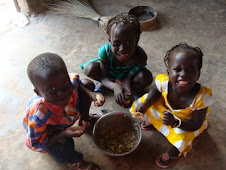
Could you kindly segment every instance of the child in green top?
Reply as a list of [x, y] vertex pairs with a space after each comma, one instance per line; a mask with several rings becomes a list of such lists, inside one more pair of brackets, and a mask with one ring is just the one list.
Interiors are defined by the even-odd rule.
[[145, 52], [138, 44], [139, 39], [142, 31], [141, 26], [137, 18], [133, 16], [126, 13], [122, 13], [124, 14], [119, 14], [109, 20], [107, 28], [107, 32], [109, 40], [110, 41], [99, 49], [99, 59], [93, 59], [92, 62], [89, 61], [80, 67], [84, 70], [85, 75], [95, 80], [100, 81], [103, 85], [109, 89], [113, 90], [116, 102], [122, 106], [127, 107], [131, 106], [133, 100], [132, 94], [138, 90], [143, 89], [147, 87], [152, 83], [153, 79], [152, 74], [149, 70], [145, 68], [147, 60], [147, 56]]

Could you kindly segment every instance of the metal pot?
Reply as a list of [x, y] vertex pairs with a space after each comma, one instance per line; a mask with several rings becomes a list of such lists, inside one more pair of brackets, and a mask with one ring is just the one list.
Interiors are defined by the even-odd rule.
[[[116, 112], [112, 113], [108, 113], [102, 117], [95, 123], [93, 131], [93, 138], [98, 148], [106, 154], [110, 156], [114, 156], [114, 157], [127, 155], [134, 151], [138, 146], [141, 140], [142, 134], [141, 129], [139, 124], [130, 114], [119, 112]], [[115, 140], [114, 137], [118, 139], [125, 138], [125, 135], [127, 139], [128, 137], [128, 141], [132, 139], [133, 141], [133, 145], [131, 145], [127, 151], [118, 153], [114, 153], [108, 149], [114, 147], [113, 149], [116, 150], [121, 149], [119, 148], [123, 143], [124, 145], [124, 142], [115, 144], [113, 146], [111, 142]], [[109, 137], [111, 138], [105, 137], [110, 135], [108, 134], [114, 132], [114, 136]], [[125, 130], [126, 131], [123, 131], [119, 132], [118, 127], [119, 127]], [[130, 134], [132, 135], [126, 136], [125, 133]], [[103, 141], [104, 143], [105, 146], [103, 146]]]

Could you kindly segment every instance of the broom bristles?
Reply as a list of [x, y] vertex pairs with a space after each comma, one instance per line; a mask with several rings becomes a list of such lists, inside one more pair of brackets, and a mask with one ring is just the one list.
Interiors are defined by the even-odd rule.
[[113, 16], [101, 16], [98, 21], [99, 28], [100, 26], [102, 30], [106, 33], [107, 32], [107, 28], [108, 22]]
[[74, 17], [74, 16], [79, 17], [86, 18], [94, 20], [97, 20], [100, 16], [92, 7], [86, 4], [89, 3], [87, 2], [85, 3], [86, 5], [85, 5], [78, 1], [74, 0], [67, 0], [69, 1], [60, 2], [56, 4], [47, 4], [47, 5], [49, 9], [48, 13], [59, 15], [71, 16]]
[[53, 4], [47, 4], [47, 8], [50, 10], [47, 12], [53, 14], [58, 15], [62, 15], [72, 17], [78, 17], [91, 19], [97, 22], [98, 24], [105, 33], [109, 19], [113, 16], [102, 16], [92, 8], [92, 7], [88, 1], [89, 0], [68, 0], [66, 1], [61, 1], [57, 3]]
[[[88, 7], [90, 10], [93, 10], [97, 12], [91, 5], [88, 0], [77, 0], [80, 3], [86, 6], [86, 7]], [[71, 0], [70, 0], [71, 1]], [[73, 1], [73, 0], [72, 1]]]

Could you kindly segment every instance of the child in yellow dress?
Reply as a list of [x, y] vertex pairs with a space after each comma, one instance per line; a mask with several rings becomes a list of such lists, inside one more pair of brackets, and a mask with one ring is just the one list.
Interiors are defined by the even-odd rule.
[[197, 136], [199, 136], [208, 125], [208, 115], [210, 111], [209, 107], [213, 102], [212, 90], [204, 86], [197, 82], [199, 78], [202, 65], [202, 51], [197, 47], [193, 47], [186, 44], [179, 44], [168, 51], [164, 59], [168, 74], [160, 74], [156, 76], [155, 85], [149, 92], [134, 102], [130, 110], [133, 115], [138, 112], [145, 113], [143, 118], [151, 124], [168, 139], [172, 146], [170, 148], [167, 152], [159, 156], [156, 160], [156, 164], [161, 168], [167, 168], [170, 166], [174, 159], [181, 155], [186, 156], [187, 152], [192, 148], [192, 143]]

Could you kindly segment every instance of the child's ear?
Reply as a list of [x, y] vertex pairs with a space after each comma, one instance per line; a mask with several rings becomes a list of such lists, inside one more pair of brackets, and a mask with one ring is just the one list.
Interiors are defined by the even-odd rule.
[[197, 80], [200, 78], [201, 71], [199, 71], [198, 79]]
[[137, 45], [138, 45], [140, 38], [140, 34], [137, 39]]
[[169, 71], [167, 67], [167, 73], [169, 76]]
[[38, 90], [35, 88], [34, 91], [38, 96], [41, 96]]

